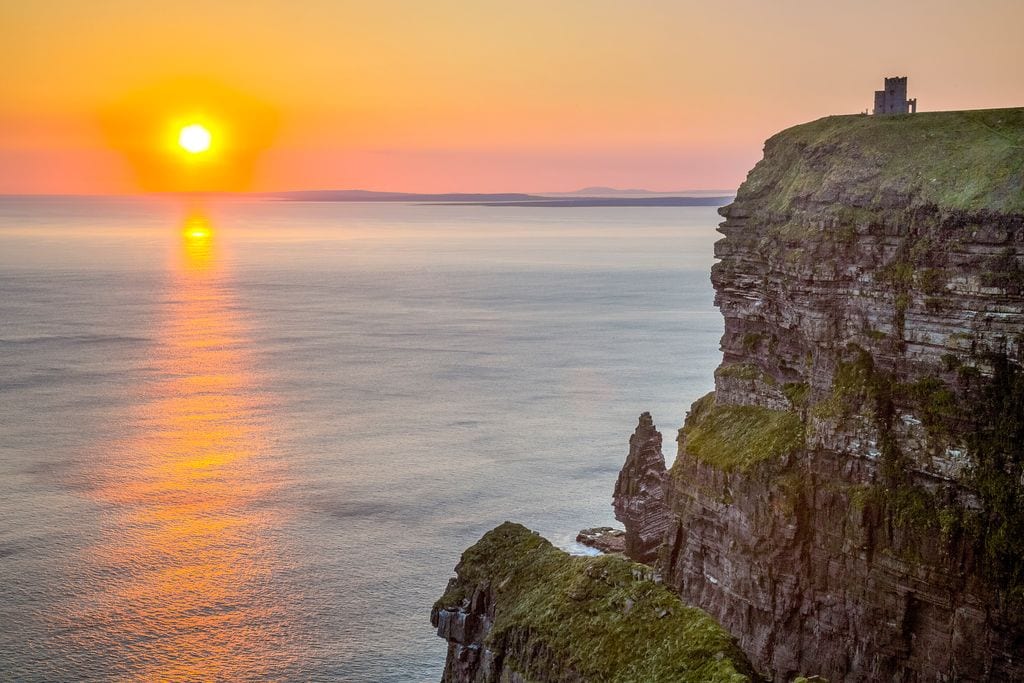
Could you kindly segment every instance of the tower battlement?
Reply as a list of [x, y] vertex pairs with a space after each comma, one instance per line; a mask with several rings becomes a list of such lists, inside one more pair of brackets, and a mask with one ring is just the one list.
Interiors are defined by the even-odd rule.
[[873, 115], [879, 115], [916, 113], [917, 102], [916, 98], [907, 100], [907, 84], [908, 78], [904, 76], [898, 77], [885, 77], [884, 82], [884, 89], [874, 92], [874, 104]]

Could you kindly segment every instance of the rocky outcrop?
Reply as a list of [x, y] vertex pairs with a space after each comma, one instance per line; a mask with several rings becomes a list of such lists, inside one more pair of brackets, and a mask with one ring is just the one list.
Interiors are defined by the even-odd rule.
[[662, 448], [662, 435], [655, 427], [650, 413], [646, 412], [640, 416], [638, 426], [630, 439], [627, 459], [615, 485], [613, 503], [616, 518], [625, 524], [630, 531], [625, 540], [626, 554], [638, 562], [652, 563], [656, 557], [662, 542], [669, 518], [665, 498], [665, 481], [667, 474]]
[[683, 599], [706, 610], [735, 635], [755, 666], [783, 682], [804, 670], [838, 681], [1024, 681], [1024, 302], [1024, 109], [884, 117], [832, 117], [784, 131], [767, 142], [764, 155], [723, 214], [712, 280], [725, 322], [722, 363], [715, 374], [716, 391], [693, 405], [680, 432], [678, 456], [667, 475], [651, 448], [630, 453], [615, 489], [615, 512], [626, 527], [629, 556], [652, 564]]
[[593, 548], [604, 553], [613, 553], [624, 554], [626, 535], [623, 530], [610, 527], [595, 527], [582, 530], [576, 535], [576, 541], [585, 546]]
[[756, 680], [752, 669], [730, 635], [702, 611], [682, 604], [676, 596], [653, 580], [651, 569], [616, 556], [571, 557], [521, 525], [506, 522], [488, 533], [464, 553], [443, 597], [435, 605], [430, 619], [449, 646], [443, 681], [452, 683], [554, 681], [634, 681], [675, 683], [740, 682]]

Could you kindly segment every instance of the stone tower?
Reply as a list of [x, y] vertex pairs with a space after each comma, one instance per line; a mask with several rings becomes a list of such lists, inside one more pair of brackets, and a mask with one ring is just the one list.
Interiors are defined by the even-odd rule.
[[875, 91], [873, 115], [916, 113], [917, 99], [907, 100], [907, 77], [890, 77], [884, 79], [884, 90]]

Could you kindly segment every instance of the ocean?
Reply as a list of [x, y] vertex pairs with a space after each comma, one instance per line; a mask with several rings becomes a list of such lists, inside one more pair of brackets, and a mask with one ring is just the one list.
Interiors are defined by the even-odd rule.
[[0, 678], [23, 680], [198, 680], [437, 681], [446, 649], [429, 624], [430, 605], [441, 595], [462, 550], [504, 519], [521, 522], [568, 550], [582, 527], [613, 524], [611, 492], [639, 414], [648, 409], [665, 436], [667, 456], [689, 403], [711, 389], [722, 325], [708, 277], [719, 216], [710, 207], [554, 208], [160, 198], [0, 198]]

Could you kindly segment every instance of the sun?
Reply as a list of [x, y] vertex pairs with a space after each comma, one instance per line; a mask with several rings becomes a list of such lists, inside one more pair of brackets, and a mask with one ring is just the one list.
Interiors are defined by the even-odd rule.
[[209, 130], [201, 124], [196, 123], [182, 127], [178, 136], [178, 143], [181, 148], [192, 154], [199, 154], [208, 151], [211, 145], [212, 136]]

